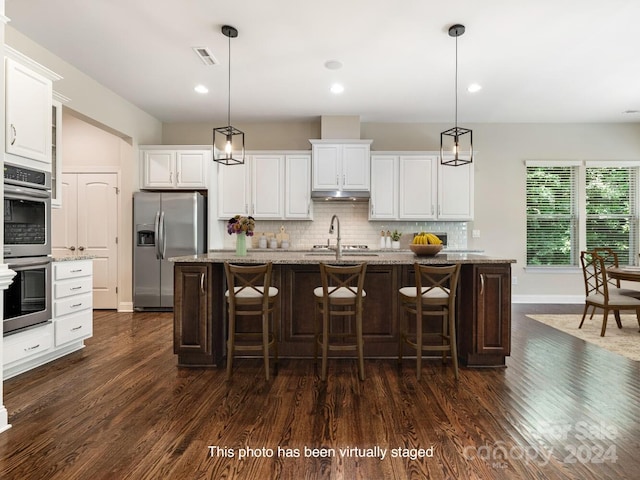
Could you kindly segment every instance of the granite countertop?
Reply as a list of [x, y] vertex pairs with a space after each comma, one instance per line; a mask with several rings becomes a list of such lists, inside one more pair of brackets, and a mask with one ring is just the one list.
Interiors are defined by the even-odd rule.
[[264, 263], [270, 261], [274, 264], [316, 264], [323, 262], [335, 264], [351, 264], [355, 262], [366, 262], [373, 265], [404, 265], [409, 265], [417, 262], [427, 264], [449, 264], [453, 263], [470, 264], [477, 264], [516, 263], [516, 259], [507, 259], [475, 253], [449, 252], [443, 251], [434, 256], [416, 256], [410, 250], [400, 251], [373, 251], [343, 252], [341, 259], [337, 262], [334, 253], [303, 250], [279, 250], [248, 250], [247, 256], [242, 257], [236, 256], [235, 250], [218, 250], [203, 254], [169, 258], [170, 261], [178, 263], [222, 263], [226, 261], [241, 263]]
[[90, 255], [76, 255], [74, 256], [52, 256], [52, 262], [63, 262], [70, 261], [91, 260], [97, 257]]

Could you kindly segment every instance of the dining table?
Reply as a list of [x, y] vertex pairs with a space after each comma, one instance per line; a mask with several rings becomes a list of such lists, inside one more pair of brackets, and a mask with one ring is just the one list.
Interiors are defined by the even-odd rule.
[[606, 272], [608, 277], [619, 280], [640, 282], [640, 266], [619, 266], [617, 267], [607, 267]]

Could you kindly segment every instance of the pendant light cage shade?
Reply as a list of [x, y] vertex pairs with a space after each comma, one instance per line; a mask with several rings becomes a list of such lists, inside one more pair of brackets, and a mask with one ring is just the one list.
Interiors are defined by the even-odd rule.
[[459, 127], [457, 122], [458, 116], [458, 51], [457, 38], [466, 32], [464, 25], [456, 24], [450, 27], [448, 32], [450, 36], [456, 38], [455, 59], [455, 127], [441, 132], [440, 139], [440, 164], [450, 166], [460, 166], [472, 163], [473, 159], [473, 139], [472, 130]]
[[455, 127], [441, 133], [440, 152], [441, 164], [449, 166], [460, 166], [472, 163], [473, 159], [473, 147], [472, 130], [459, 127]]
[[228, 93], [228, 105], [227, 118], [228, 122], [227, 126], [214, 128], [213, 131], [213, 158], [215, 162], [225, 165], [233, 165], [244, 164], [245, 160], [245, 151], [244, 132], [232, 126], [230, 121], [231, 77], [231, 38], [236, 38], [238, 35], [238, 30], [231, 26], [225, 24], [222, 28], [222, 32], [229, 40]]
[[218, 127], [213, 129], [213, 149], [214, 161], [226, 165], [230, 165], [243, 164], [245, 160], [245, 151], [244, 134], [245, 133], [230, 125], [223, 127]]

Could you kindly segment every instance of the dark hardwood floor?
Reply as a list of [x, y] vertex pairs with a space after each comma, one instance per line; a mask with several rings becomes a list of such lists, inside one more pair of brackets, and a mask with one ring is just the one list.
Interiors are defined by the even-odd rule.
[[94, 336], [84, 350], [4, 382], [4, 399], [13, 427], [0, 435], [0, 478], [8, 480], [73, 479], [419, 479], [632, 479], [640, 472], [640, 364], [597, 348], [525, 317], [526, 313], [581, 312], [581, 306], [514, 305], [512, 352], [505, 369], [461, 369], [459, 383], [438, 360], [427, 362], [420, 382], [416, 381], [414, 363], [406, 359], [400, 370], [394, 360], [367, 360], [365, 382], [358, 381], [355, 360], [330, 360], [328, 381], [322, 384], [311, 360], [282, 359], [275, 379], [264, 381], [261, 361], [252, 359], [238, 360], [231, 383], [226, 382], [224, 369], [178, 369], [172, 350], [172, 314], [95, 312]]

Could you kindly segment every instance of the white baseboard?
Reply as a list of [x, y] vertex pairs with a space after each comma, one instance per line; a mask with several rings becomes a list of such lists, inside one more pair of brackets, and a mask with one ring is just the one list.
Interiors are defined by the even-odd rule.
[[133, 302], [120, 302], [117, 311], [120, 312], [132, 312], [134, 311], [133, 306]]
[[0, 433], [1, 433], [11, 428], [12, 425], [8, 423], [8, 413], [5, 407], [4, 406], [0, 406]]
[[585, 300], [584, 295], [512, 295], [512, 303], [525, 304], [584, 304]]

